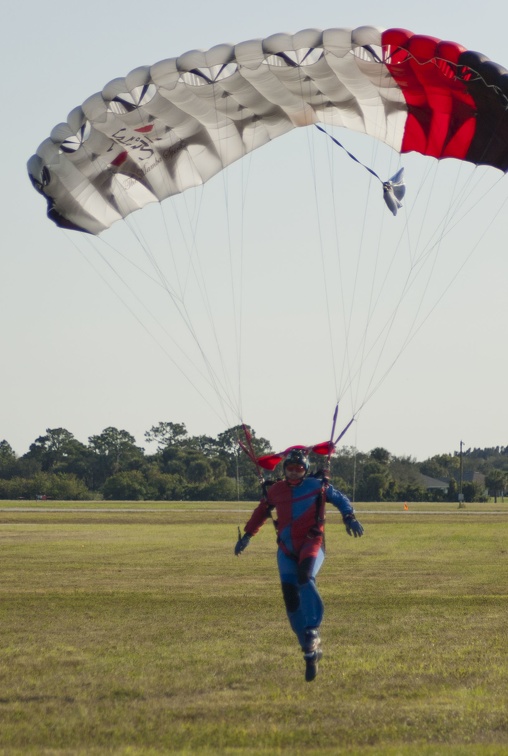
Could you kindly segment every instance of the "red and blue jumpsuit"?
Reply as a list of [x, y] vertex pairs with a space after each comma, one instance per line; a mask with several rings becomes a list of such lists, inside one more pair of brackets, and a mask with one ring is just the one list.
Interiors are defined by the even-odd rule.
[[277, 559], [284, 601], [289, 621], [303, 648], [306, 630], [319, 628], [323, 617], [324, 607], [315, 582], [317, 574], [324, 561], [324, 539], [325, 505], [327, 501], [336, 507], [343, 515], [352, 514], [354, 510], [348, 498], [325, 481], [308, 476], [296, 485], [290, 485], [286, 480], [275, 483], [267, 489], [267, 494], [253, 512], [244, 529], [251, 537], [256, 534], [275, 508], [278, 547]]

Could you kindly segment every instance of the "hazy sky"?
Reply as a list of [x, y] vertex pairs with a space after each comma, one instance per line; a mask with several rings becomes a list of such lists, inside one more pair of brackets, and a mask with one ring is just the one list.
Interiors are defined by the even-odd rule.
[[[105, 243], [58, 229], [46, 218], [44, 201], [32, 188], [26, 173], [26, 161], [69, 111], [113, 79], [137, 67], [195, 49], [314, 27], [396, 26], [458, 42], [508, 67], [506, 3], [487, 1], [481, 4], [481, 15], [468, 13], [463, 2], [428, 0], [424, 3], [385, 4], [368, 0], [361, 3], [267, 1], [175, 4], [154, 0], [148, 5], [126, 0], [120, 4], [90, 0], [85, 4], [28, 1], [10, 4], [3, 14], [5, 31], [1, 52], [4, 83], [2, 130], [3, 171], [0, 260], [0, 302], [2, 321], [0, 388], [0, 433], [20, 455], [48, 428], [65, 427], [83, 442], [109, 425], [130, 431], [142, 446], [144, 432], [160, 421], [185, 422], [190, 433], [215, 435], [239, 420], [201, 387], [199, 354], [189, 368], [181, 348], [191, 356], [196, 349], [170, 304], [165, 310], [143, 275], [121, 261], [119, 249], [146, 270], [145, 252], [136, 261], [132, 228], [121, 222]], [[215, 340], [234, 396], [240, 385], [243, 419], [278, 450], [294, 443], [310, 444], [327, 440], [346, 353], [343, 333], [336, 323], [341, 304], [348, 301], [357, 265], [339, 271], [327, 246], [337, 232], [353, 259], [377, 246], [391, 221], [399, 222], [397, 239], [405, 236], [407, 216], [390, 217], [360, 169], [341, 154], [332, 158], [342, 174], [344, 198], [332, 213], [322, 160], [324, 136], [303, 136], [300, 129], [258, 151], [246, 164], [172, 208], [150, 208], [135, 215], [148, 245], [187, 290], [189, 310], [204, 350], [216, 355]], [[506, 343], [508, 260], [503, 219], [507, 191], [506, 180], [492, 169], [473, 179], [493, 186], [485, 202], [456, 221], [458, 227], [433, 254], [420, 283], [425, 290], [425, 305], [416, 310], [422, 325], [406, 349], [403, 334], [395, 346], [387, 346], [383, 358], [397, 363], [363, 408], [344, 440], [365, 452], [376, 446], [420, 458], [458, 450], [460, 441], [478, 447], [508, 444], [507, 374], [508, 354]], [[381, 171], [406, 166], [408, 185], [407, 208], [411, 208], [423, 180], [421, 163], [367, 147], [363, 138], [346, 137], [340, 138]], [[177, 261], [185, 237], [200, 261], [217, 334], [212, 333], [187, 262]], [[455, 186], [450, 166], [440, 167], [429, 194], [447, 207]], [[432, 236], [441, 216], [429, 210], [420, 222], [421, 234]], [[342, 402], [338, 427], [345, 424], [362, 401]], [[369, 294], [358, 289], [353, 297], [360, 316], [369, 310]], [[356, 189], [364, 184], [363, 200], [349, 205], [348, 181]], [[371, 292], [372, 269], [367, 252], [365, 280]], [[398, 314], [403, 327], [415, 314]], [[400, 243], [388, 237], [386, 254]], [[351, 335], [348, 355], [357, 348]], [[243, 262], [241, 277], [237, 249]]]

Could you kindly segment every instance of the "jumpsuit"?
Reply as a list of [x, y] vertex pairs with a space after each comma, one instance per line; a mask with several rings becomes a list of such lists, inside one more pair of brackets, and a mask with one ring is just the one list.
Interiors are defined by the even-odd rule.
[[277, 482], [268, 488], [267, 494], [253, 512], [244, 529], [251, 536], [255, 535], [271, 514], [272, 508], [277, 512], [275, 521], [278, 545], [277, 560], [283, 596], [289, 622], [303, 649], [306, 630], [318, 629], [323, 619], [324, 608], [315, 580], [324, 560], [324, 539], [325, 501], [331, 502], [344, 516], [355, 512], [348, 498], [325, 481], [309, 476], [296, 485], [290, 485], [286, 480]]

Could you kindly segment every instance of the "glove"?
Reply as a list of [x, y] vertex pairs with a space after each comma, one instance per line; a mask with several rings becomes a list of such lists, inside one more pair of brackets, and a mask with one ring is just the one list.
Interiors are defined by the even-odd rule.
[[346, 529], [346, 531], [349, 536], [360, 537], [363, 535], [364, 531], [363, 527], [359, 521], [355, 517], [354, 512], [349, 514], [343, 515], [343, 519]]
[[237, 543], [236, 543], [234, 552], [236, 556], [239, 556], [245, 549], [249, 544], [252, 535], [245, 533], [242, 537], [238, 539]]

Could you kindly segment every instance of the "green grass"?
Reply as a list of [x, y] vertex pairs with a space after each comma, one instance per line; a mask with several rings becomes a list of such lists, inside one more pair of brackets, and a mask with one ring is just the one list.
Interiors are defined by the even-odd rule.
[[[207, 510], [237, 512], [250, 512], [256, 502], [188, 501], [112, 501], [98, 500], [81, 502], [77, 501], [25, 500], [0, 500], [0, 512], [7, 510], [18, 511], [35, 510], [39, 512], [58, 510], [63, 511], [71, 511], [78, 509], [88, 511], [92, 510], [153, 511], [198, 511]], [[449, 513], [458, 511], [458, 502], [409, 502], [408, 508], [410, 513], [423, 512]], [[404, 502], [356, 502], [355, 507], [358, 512], [365, 511], [402, 512], [404, 507]], [[462, 511], [463, 513], [476, 512], [489, 512], [508, 513], [508, 503], [499, 499], [496, 504], [493, 498], [486, 503], [468, 503]], [[332, 508], [330, 514], [334, 514], [336, 510]]]
[[330, 513], [327, 535], [327, 558], [318, 582], [327, 608], [322, 633], [325, 655], [316, 682], [304, 683], [302, 657], [285, 617], [276, 568], [273, 529], [268, 523], [239, 560], [232, 555], [238, 521], [244, 523], [250, 505], [116, 504], [117, 512], [72, 512], [76, 502], [54, 513], [49, 502], [35, 512], [18, 511], [29, 503], [18, 502], [0, 515], [0, 753], [248, 753], [410, 755], [451, 754], [508, 755], [508, 512], [499, 505], [497, 515], [474, 515], [481, 507], [493, 512], [493, 505], [469, 505], [467, 510], [417, 505], [357, 505], [367, 534], [360, 540], [347, 537], [337, 515]]

